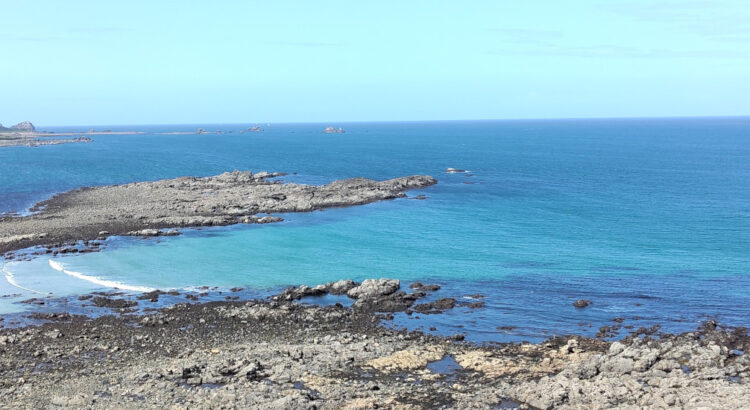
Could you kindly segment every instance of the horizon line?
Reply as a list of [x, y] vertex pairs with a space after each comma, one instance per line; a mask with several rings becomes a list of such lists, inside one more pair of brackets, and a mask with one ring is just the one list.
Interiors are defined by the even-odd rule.
[[119, 124], [80, 124], [58, 125], [34, 125], [38, 128], [65, 127], [92, 127], [111, 126], [115, 127], [130, 126], [155, 126], [178, 125], [234, 125], [257, 124], [280, 124], [284, 125], [305, 124], [326, 124], [331, 126], [341, 124], [384, 123], [416, 123], [439, 122], [457, 122], [528, 121], [560, 121], [583, 120], [644, 120], [667, 119], [713, 119], [750, 118], [750, 114], [743, 114], [739, 115], [685, 115], [663, 116], [625, 116], [579, 117], [533, 117], [499, 118], [455, 119], [426, 119], [404, 120], [352, 120], [330, 121], [262, 121], [240, 122], [167, 123], [141, 123]]

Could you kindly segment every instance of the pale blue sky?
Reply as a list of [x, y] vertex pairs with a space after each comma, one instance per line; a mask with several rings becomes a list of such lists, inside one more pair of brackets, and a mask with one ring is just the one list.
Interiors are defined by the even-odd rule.
[[27, 119], [42, 125], [408, 120], [727, 115], [750, 115], [750, 0], [517, 1], [282, 1], [165, 1], [3, 0], [0, 28], [0, 121], [5, 125]]

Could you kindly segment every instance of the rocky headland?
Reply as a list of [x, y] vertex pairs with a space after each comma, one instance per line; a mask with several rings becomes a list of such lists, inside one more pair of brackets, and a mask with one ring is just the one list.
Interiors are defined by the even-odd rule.
[[[292, 288], [268, 299], [188, 304], [195, 296], [185, 294], [185, 302], [143, 313], [132, 313], [134, 307], [154, 305], [165, 292], [154, 291], [142, 295], [96, 294], [77, 298], [109, 314], [95, 318], [50, 312], [36, 315], [47, 323], [37, 326], [0, 330], [0, 406], [20, 408], [132, 408], [401, 409], [466, 408], [594, 409], [609, 408], [742, 408], [747, 405], [750, 358], [745, 354], [750, 344], [744, 329], [723, 329], [710, 321], [694, 332], [677, 335], [634, 334], [616, 342], [577, 337], [554, 338], [539, 344], [474, 345], [455, 337], [439, 337], [387, 327], [388, 312], [404, 308], [398, 302], [415, 303], [427, 292], [439, 292], [439, 286], [422, 285], [405, 292], [396, 279], [371, 279], [358, 283], [350, 280]], [[298, 301], [327, 294], [343, 294], [355, 301], [350, 308], [339, 304], [323, 307]]]
[[263, 216], [258, 214], [314, 211], [329, 208], [361, 205], [377, 201], [406, 197], [405, 190], [425, 188], [438, 182], [430, 176], [410, 176], [381, 181], [357, 178], [336, 181], [320, 186], [281, 182], [273, 179], [284, 174], [263, 172], [258, 173], [234, 171], [211, 177], [184, 177], [173, 179], [111, 186], [84, 188], [56, 195], [32, 208], [34, 214], [24, 217], [9, 215], [0, 217], [0, 253], [38, 245], [62, 244], [66, 242], [92, 240], [112, 235], [132, 235], [145, 230], [158, 230], [165, 228], [212, 226], [245, 223], [266, 223], [279, 221], [281, 217]]

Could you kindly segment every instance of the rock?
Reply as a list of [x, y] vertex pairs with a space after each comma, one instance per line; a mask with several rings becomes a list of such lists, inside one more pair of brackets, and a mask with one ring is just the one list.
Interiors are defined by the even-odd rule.
[[325, 285], [328, 290], [328, 292], [334, 295], [341, 295], [345, 294], [350, 290], [359, 285], [352, 280], [340, 280], [336, 282], [330, 282]]
[[131, 236], [151, 237], [164, 236], [175, 236], [180, 235], [179, 230], [173, 229], [169, 230], [151, 229], [142, 229], [144, 230], [132, 231], [128, 232], [124, 235]]
[[416, 290], [423, 291], [437, 291], [437, 290], [441, 289], [440, 285], [434, 284], [423, 284], [420, 282], [413, 282], [409, 287]]
[[441, 313], [447, 310], [454, 308], [456, 304], [456, 300], [453, 298], [442, 298], [435, 301], [427, 303], [415, 305], [413, 308], [417, 312], [425, 314], [434, 314]]
[[353, 305], [355, 309], [371, 312], [399, 312], [406, 311], [414, 302], [419, 296], [412, 294], [407, 294], [403, 291], [381, 296], [364, 297], [360, 297]]
[[278, 222], [282, 222], [284, 219], [280, 217], [268, 215], [267, 216], [259, 217], [255, 215], [245, 217], [240, 221], [247, 224], [264, 224]]
[[106, 297], [100, 296], [91, 298], [94, 305], [98, 307], [105, 307], [115, 309], [120, 309], [132, 307], [137, 305], [137, 302], [133, 301], [129, 301], [124, 299], [111, 299]]
[[445, 172], [449, 174], [458, 173], [464, 173], [468, 171], [463, 169], [452, 168], [448, 167]]
[[584, 308], [590, 305], [592, 302], [588, 300], [584, 299], [580, 299], [573, 302], [573, 306], [577, 308]]
[[288, 301], [301, 299], [305, 297], [322, 296], [327, 293], [325, 286], [321, 285], [315, 287], [311, 287], [304, 285], [297, 287], [292, 287], [288, 288], [280, 294], [273, 297], [274, 300], [286, 300]]
[[19, 123], [9, 128], [14, 131], [25, 132], [35, 132], [36, 130], [34, 126], [31, 122], [27, 121], [26, 121]]
[[391, 294], [400, 289], [400, 281], [397, 279], [388, 279], [382, 278], [380, 279], [368, 279], [363, 281], [360, 285], [349, 290], [347, 294], [350, 298], [359, 299], [370, 299]]

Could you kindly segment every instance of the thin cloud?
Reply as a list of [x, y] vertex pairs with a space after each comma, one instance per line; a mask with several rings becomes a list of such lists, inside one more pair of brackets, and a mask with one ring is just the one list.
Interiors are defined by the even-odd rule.
[[543, 46], [533, 48], [511, 49], [498, 49], [491, 51], [491, 54], [504, 55], [547, 56], [591, 58], [624, 58], [647, 59], [682, 58], [688, 58], [745, 59], [750, 57], [750, 51], [738, 50], [719, 50], [715, 49], [705, 50], [646, 49], [625, 46], [604, 44], [585, 46], [569, 46], [548, 44]]
[[679, 29], [713, 41], [743, 41], [750, 36], [750, 9], [745, 1], [723, 0], [701, 1], [685, 1], [663, 0], [646, 2], [623, 4], [604, 3], [600, 6], [603, 10], [640, 21], [661, 24], [669, 24]]

